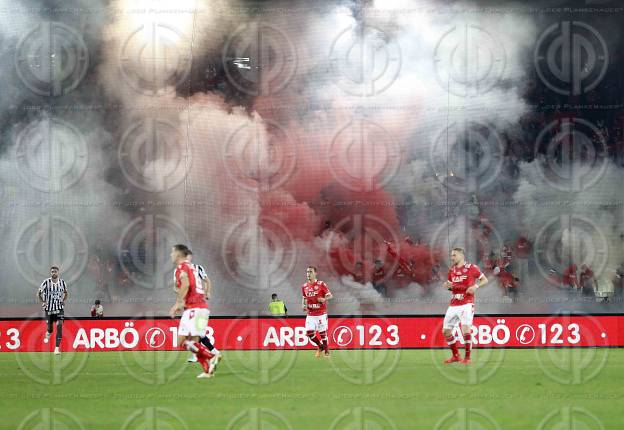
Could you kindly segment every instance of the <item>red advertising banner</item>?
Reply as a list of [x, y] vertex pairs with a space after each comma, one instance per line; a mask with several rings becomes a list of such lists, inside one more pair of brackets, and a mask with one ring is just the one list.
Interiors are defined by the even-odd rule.
[[[503, 316], [475, 316], [473, 330], [473, 344], [475, 348], [526, 347], [624, 347], [624, 315], [572, 315], [562, 316], [511, 315]], [[332, 349], [361, 349], [440, 348], [446, 345], [441, 334], [442, 316], [397, 316], [329, 317], [329, 341]], [[177, 334], [179, 319], [158, 318], [138, 319], [66, 319], [63, 328], [62, 351], [177, 350]], [[226, 350], [251, 349], [292, 349], [313, 347], [306, 335], [304, 317], [277, 318], [259, 317], [223, 318], [218, 317], [210, 320], [207, 334], [218, 348]], [[42, 319], [0, 320], [0, 352], [52, 351], [54, 347], [54, 335], [47, 344], [43, 342], [46, 326]], [[457, 329], [455, 334], [458, 341], [464, 343]]]

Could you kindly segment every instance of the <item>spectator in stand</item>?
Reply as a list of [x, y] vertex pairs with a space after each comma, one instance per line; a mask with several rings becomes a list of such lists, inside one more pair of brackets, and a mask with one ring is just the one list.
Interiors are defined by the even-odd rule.
[[486, 259], [483, 262], [483, 271], [487, 274], [493, 273], [493, 271], [497, 265], [497, 260], [495, 252], [492, 250], [488, 255]]
[[373, 286], [377, 292], [379, 292], [383, 297], [387, 297], [387, 287], [384, 281], [385, 281], [386, 272], [382, 262], [377, 258], [374, 263], [374, 267], [372, 276], [372, 280]]
[[363, 264], [360, 260], [355, 263], [354, 273], [353, 271], [353, 277], [354, 281], [363, 284], [366, 282], [366, 278]]
[[503, 245], [501, 252], [501, 258], [507, 262], [507, 263], [511, 264], [513, 256], [512, 248], [506, 245]]
[[526, 281], [528, 276], [529, 270], [529, 265], [528, 261], [532, 246], [531, 244], [525, 236], [521, 235], [516, 242], [514, 247], [515, 255], [515, 269], [514, 271], [518, 277], [521, 285], [526, 285]]
[[578, 291], [577, 265], [573, 263], [563, 271], [562, 278], [562, 288], [572, 291]]
[[99, 299], [96, 299], [93, 306], [91, 308], [91, 317], [98, 318], [103, 318], [104, 316], [104, 310]]
[[595, 279], [594, 274], [590, 267], [585, 264], [581, 265], [581, 271], [579, 277], [582, 295], [588, 297], [595, 298]]
[[614, 301], [621, 301], [624, 294], [624, 262], [616, 269], [615, 278], [613, 279], [614, 289]]
[[494, 275], [498, 277], [499, 284], [504, 290], [506, 296], [510, 298], [512, 302], [516, 302], [518, 297], [518, 279], [513, 274], [511, 270], [511, 265], [509, 261], [503, 258], [498, 260], [497, 266], [493, 270]]

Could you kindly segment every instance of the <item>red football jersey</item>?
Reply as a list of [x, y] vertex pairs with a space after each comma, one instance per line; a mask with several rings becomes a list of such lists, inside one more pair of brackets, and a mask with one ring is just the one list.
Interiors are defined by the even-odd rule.
[[208, 306], [205, 297], [202, 281], [194, 266], [188, 262], [182, 262], [176, 267], [175, 274], [176, 286], [180, 289], [181, 281], [180, 275], [184, 272], [187, 274], [189, 281], [189, 290], [184, 298], [185, 304], [185, 309], [198, 308], [207, 308]]
[[327, 302], [319, 303], [318, 300], [319, 297], [324, 297], [330, 292], [325, 282], [318, 280], [313, 283], [306, 282], [302, 287], [302, 295], [306, 300], [307, 314], [313, 316], [319, 316], [327, 313]]
[[463, 266], [457, 267], [453, 265], [448, 272], [448, 279], [452, 284], [452, 297], [450, 302], [450, 306], [458, 306], [471, 303], [474, 303], [474, 294], [467, 294], [466, 290], [470, 287], [476, 284], [476, 281], [482, 274], [480, 270], [476, 265], [469, 263], [465, 263]]

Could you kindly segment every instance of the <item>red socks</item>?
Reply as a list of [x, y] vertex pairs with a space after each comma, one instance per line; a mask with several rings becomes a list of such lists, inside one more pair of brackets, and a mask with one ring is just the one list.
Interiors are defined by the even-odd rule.
[[215, 354], [211, 354], [206, 347], [202, 344], [198, 342], [195, 342], [194, 345], [198, 350], [196, 354], [199, 360], [201, 357], [202, 359], [209, 360], [213, 358]]
[[455, 357], [459, 356], [459, 353], [457, 344], [453, 335], [450, 336], [445, 338], [452, 352], [454, 358]]
[[462, 336], [464, 337], [465, 349], [465, 357], [466, 359], [470, 359], [471, 349], [471, 340], [472, 338], [471, 333], [466, 333]]

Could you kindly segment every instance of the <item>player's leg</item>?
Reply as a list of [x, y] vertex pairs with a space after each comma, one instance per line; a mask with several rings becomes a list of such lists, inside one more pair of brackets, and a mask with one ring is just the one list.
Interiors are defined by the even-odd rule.
[[211, 357], [209, 359], [209, 373], [213, 376], [221, 359], [221, 354], [214, 346], [207, 335], [209, 317], [210, 313], [208, 309], [199, 309], [196, 313], [196, 324], [195, 328], [196, 330], [193, 334], [198, 334], [199, 343], [203, 346]]
[[306, 334], [311, 341], [317, 346], [317, 351], [316, 353], [317, 357], [320, 356], [320, 352], [322, 348], [320, 341], [316, 335], [316, 317], [309, 315], [306, 316], [305, 326], [306, 330]]
[[[204, 345], [208, 350], [210, 353], [216, 356], [220, 354], [219, 350], [214, 347], [209, 338], [205, 333], [204, 336], [199, 339], [200, 343]], [[195, 355], [193, 354], [186, 360], [189, 362], [196, 362], [197, 360]]]
[[198, 340], [204, 336], [206, 331], [209, 313], [207, 309], [203, 309], [190, 309], [188, 316], [188, 325], [190, 337], [187, 341], [187, 349], [195, 353], [197, 360], [202, 367], [203, 373], [197, 376], [201, 378], [211, 377], [214, 372], [214, 365], [210, 363], [214, 357], [203, 344]]
[[471, 357], [472, 341], [472, 326], [474, 314], [474, 304], [467, 304], [462, 306], [464, 309], [460, 315], [461, 330], [463, 335], [465, 347], [465, 357], [462, 363], [466, 364], [470, 364]]
[[62, 310], [57, 316], [56, 321], [56, 325], [55, 354], [60, 354], [60, 347], [62, 339], [62, 331], [64, 319], [64, 315]]
[[[195, 309], [188, 309], [183, 311], [178, 328], [178, 344], [180, 348], [188, 350], [199, 358], [201, 354], [199, 345], [202, 345], [197, 342], [199, 336], [196, 336], [196, 339], [191, 339], [194, 334], [194, 326], [195, 322], [194, 317], [195, 313]], [[202, 348], [206, 348], [202, 346]]]
[[52, 315], [50, 315], [47, 311], [46, 314], [46, 331], [44, 339], [44, 343], [48, 344], [50, 338], [52, 334], [53, 328]]
[[452, 352], [452, 357], [443, 362], [447, 364], [451, 363], [461, 361], [459, 354], [458, 347], [455, 339], [452, 333], [454, 326], [459, 323], [458, 318], [456, 311], [457, 306], [448, 306], [444, 319], [442, 332], [445, 340], [449, 346]]
[[320, 316], [317, 323], [317, 329], [320, 339], [322, 347], [326, 356], [330, 355], [328, 347], [328, 342], [327, 333], [328, 327], [327, 316], [326, 314]]

